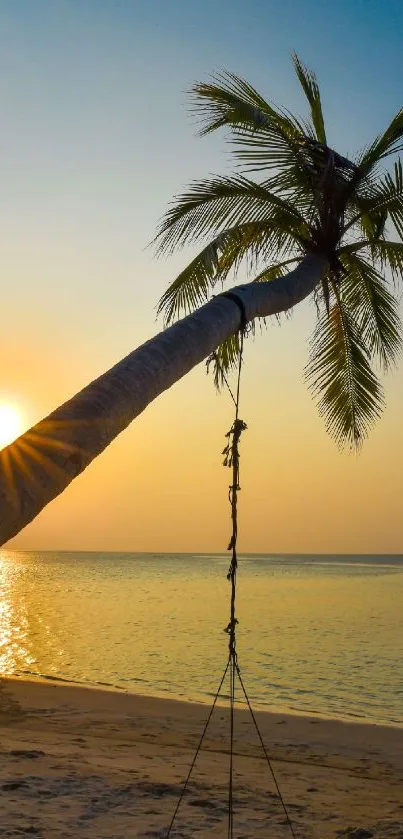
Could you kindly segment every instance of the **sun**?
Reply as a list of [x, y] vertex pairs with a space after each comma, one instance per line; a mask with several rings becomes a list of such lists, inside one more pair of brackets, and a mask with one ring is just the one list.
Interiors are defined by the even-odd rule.
[[17, 407], [9, 403], [0, 403], [0, 450], [12, 442], [22, 433], [23, 427], [23, 421], [21, 413]]

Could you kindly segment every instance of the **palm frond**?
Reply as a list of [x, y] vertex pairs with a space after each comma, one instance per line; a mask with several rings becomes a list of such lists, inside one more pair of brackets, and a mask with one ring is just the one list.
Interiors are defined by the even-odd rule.
[[[394, 163], [393, 174], [389, 172], [380, 177], [377, 183], [371, 183], [369, 188], [365, 190], [362, 195], [357, 189], [350, 197], [350, 206], [354, 208], [352, 216], [344, 229], [345, 233], [359, 223], [365, 236], [371, 233], [376, 238], [377, 231], [383, 236], [388, 215], [395, 226], [399, 236], [403, 237], [403, 168], [400, 159]], [[365, 219], [362, 225], [361, 219]]]
[[370, 250], [372, 259], [378, 262], [382, 271], [390, 269], [395, 285], [403, 280], [403, 243], [387, 240], [377, 240], [371, 242]]
[[343, 246], [338, 249], [338, 254], [343, 263], [343, 257], [365, 251], [364, 255], [370, 256], [372, 262], [378, 265], [382, 271], [390, 270], [393, 280], [395, 284], [403, 280], [403, 243], [379, 238], [371, 238], [369, 239], [354, 241], [347, 245]]
[[279, 132], [284, 139], [299, 136], [303, 131], [303, 125], [292, 115], [277, 109], [271, 105], [247, 82], [235, 74], [228, 72], [215, 75], [209, 83], [196, 83], [190, 91], [193, 108], [200, 117], [203, 126], [200, 131], [201, 136], [225, 126], [242, 128], [246, 131], [254, 132], [261, 130], [270, 132], [274, 130]]
[[[391, 198], [388, 204], [385, 204], [385, 210], [387, 210], [394, 225], [400, 237], [403, 238], [403, 167], [400, 159], [394, 164], [394, 179], [390, 173], [386, 173], [384, 180], [385, 192], [389, 191]], [[392, 194], [395, 197], [392, 199]]]
[[302, 244], [308, 238], [308, 229], [303, 217], [295, 206], [286, 199], [268, 190], [265, 185], [256, 183], [242, 176], [236, 177], [220, 177], [193, 183], [187, 192], [177, 197], [160, 224], [155, 240], [158, 244], [158, 253], [171, 252], [178, 247], [211, 233], [216, 234], [229, 226], [251, 222], [261, 219], [274, 220], [281, 229], [285, 229], [294, 239]]
[[194, 85], [191, 92], [195, 111], [200, 115], [203, 128], [199, 132], [203, 135], [222, 127], [226, 127], [230, 129], [235, 147], [235, 152], [240, 161], [253, 171], [276, 169], [297, 165], [298, 181], [303, 183], [304, 189], [312, 192], [315, 170], [309, 159], [311, 148], [308, 141], [309, 127], [285, 110], [278, 109], [271, 105], [247, 82], [234, 74], [226, 72], [213, 78], [212, 83], [201, 83]]
[[400, 109], [392, 120], [388, 128], [371, 143], [363, 153], [357, 162], [359, 168], [361, 172], [366, 174], [372, 170], [380, 161], [389, 156], [403, 151], [403, 109]]
[[282, 276], [286, 275], [290, 269], [290, 265], [296, 262], [300, 257], [300, 255], [298, 255], [276, 263], [267, 267], [258, 275], [254, 278], [253, 282], [267, 282]]
[[[399, 314], [397, 300], [388, 289], [384, 278], [371, 263], [355, 253], [345, 251], [340, 258], [347, 273], [342, 279], [340, 292], [345, 305], [353, 318], [368, 354], [372, 358], [377, 358], [385, 371], [395, 364], [402, 347], [402, 326]], [[403, 244], [399, 260], [402, 267], [403, 253]], [[395, 243], [381, 243], [390, 245]]]
[[163, 313], [165, 327], [182, 315], [193, 311], [208, 300], [209, 294], [214, 285], [218, 273], [220, 248], [219, 241], [215, 240], [207, 245], [186, 267], [167, 288], [159, 301], [157, 309], [158, 314]]
[[239, 362], [240, 344], [239, 337], [239, 333], [237, 333], [221, 343], [213, 354], [208, 360], [207, 365], [208, 373], [211, 365], [213, 372], [213, 378], [215, 387], [220, 391], [226, 383], [229, 388], [228, 377], [235, 369]]
[[278, 226], [277, 220], [248, 223], [224, 230], [201, 251], [176, 278], [165, 291], [158, 304], [158, 314], [163, 313], [166, 326], [184, 314], [193, 311], [208, 300], [210, 292], [215, 286], [217, 281], [223, 283], [231, 270], [236, 274], [243, 260], [245, 260], [249, 271], [256, 270], [259, 262], [267, 262], [274, 254], [289, 253], [295, 246], [294, 240]]
[[318, 402], [319, 413], [324, 417], [327, 430], [335, 439], [338, 445], [342, 447], [346, 441], [353, 448], [358, 448], [366, 437], [371, 426], [381, 413], [384, 402], [382, 388], [369, 363], [365, 342], [356, 323], [342, 300], [333, 301], [329, 314], [323, 314], [319, 320], [310, 343], [310, 356], [306, 369], [306, 377], [312, 391]]
[[310, 108], [312, 121], [318, 142], [324, 145], [328, 144], [327, 143], [321, 101], [320, 93], [315, 74], [306, 67], [300, 60], [297, 54], [294, 52], [292, 58], [295, 71], [308, 101]]
[[360, 223], [363, 234], [365, 236], [370, 240], [374, 240], [379, 239], [385, 235], [385, 230], [388, 216], [388, 212], [384, 210], [377, 211], [379, 212], [374, 211], [371, 213], [363, 213], [360, 219]]

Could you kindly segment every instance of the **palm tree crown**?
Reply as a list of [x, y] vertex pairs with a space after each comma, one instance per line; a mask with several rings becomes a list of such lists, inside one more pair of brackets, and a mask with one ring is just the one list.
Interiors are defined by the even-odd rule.
[[[388, 285], [401, 280], [403, 272], [403, 172], [399, 157], [395, 157], [393, 171], [379, 171], [383, 160], [403, 150], [403, 110], [399, 111], [387, 129], [350, 162], [328, 146], [318, 85], [314, 74], [293, 55], [294, 68], [309, 105], [310, 118], [302, 121], [284, 109], [268, 104], [256, 90], [238, 76], [225, 72], [208, 83], [196, 84], [192, 90], [193, 102], [202, 119], [201, 135], [223, 127], [229, 129], [235, 156], [241, 169], [234, 176], [216, 177], [192, 183], [186, 192], [176, 198], [160, 224], [156, 239], [159, 252], [171, 252], [182, 245], [208, 239], [202, 250], [169, 286], [158, 304], [167, 324], [206, 302], [215, 287], [244, 264], [255, 282], [268, 282], [285, 274], [309, 252], [324, 256], [329, 266], [326, 276], [314, 293], [319, 317], [311, 340], [306, 375], [328, 430], [339, 442], [359, 446], [383, 406], [383, 390], [373, 366], [386, 369], [395, 362], [402, 340], [397, 300]], [[239, 339], [236, 335], [218, 347], [216, 379], [237, 361]]]

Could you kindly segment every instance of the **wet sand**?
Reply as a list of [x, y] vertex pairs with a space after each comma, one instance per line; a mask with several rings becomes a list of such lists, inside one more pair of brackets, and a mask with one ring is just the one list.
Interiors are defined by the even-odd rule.
[[[206, 706], [71, 685], [0, 678], [0, 837], [127, 839], [134, 837], [165, 837], [208, 712]], [[403, 839], [403, 729], [293, 715], [260, 712], [256, 714], [297, 839], [324, 839], [345, 836], [351, 839]], [[236, 711], [235, 751], [234, 836], [238, 839], [282, 839], [291, 835], [270, 773], [247, 710]], [[227, 749], [229, 728], [227, 708], [217, 707], [171, 835], [175, 837], [227, 837], [228, 759]]]

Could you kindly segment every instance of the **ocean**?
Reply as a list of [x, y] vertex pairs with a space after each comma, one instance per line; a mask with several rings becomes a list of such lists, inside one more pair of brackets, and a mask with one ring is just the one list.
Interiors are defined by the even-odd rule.
[[[228, 555], [49, 552], [24, 552], [0, 550], [0, 674], [43, 677], [209, 703], [216, 691], [228, 657], [228, 637], [224, 631], [229, 619], [230, 586], [226, 578], [229, 562]], [[239, 621], [237, 648], [241, 672], [254, 708], [314, 714], [350, 720], [403, 726], [403, 556], [342, 556], [250, 555], [239, 556], [237, 611]]]

